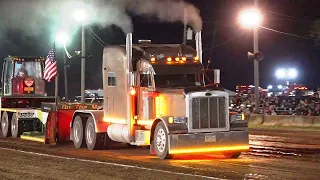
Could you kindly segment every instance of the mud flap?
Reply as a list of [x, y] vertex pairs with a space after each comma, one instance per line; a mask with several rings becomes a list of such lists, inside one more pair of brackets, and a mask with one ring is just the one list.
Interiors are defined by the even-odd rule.
[[155, 155], [156, 153], [156, 151], [153, 144], [153, 141], [151, 141], [150, 144], [150, 155]]
[[57, 132], [56, 134], [57, 126], [57, 116], [56, 112], [49, 112], [49, 113], [46, 124], [45, 137], [45, 144], [55, 144], [57, 142], [57, 138], [59, 138], [56, 136]]

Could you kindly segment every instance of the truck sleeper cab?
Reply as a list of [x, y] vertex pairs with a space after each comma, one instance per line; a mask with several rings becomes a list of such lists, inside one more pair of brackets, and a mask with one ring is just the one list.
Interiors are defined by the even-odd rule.
[[196, 51], [189, 46], [178, 44], [142, 44], [132, 45], [132, 34], [127, 34], [126, 46], [111, 46], [105, 47], [103, 55], [103, 79], [104, 101], [103, 111], [76, 111], [71, 126], [71, 138], [78, 149], [86, 143], [89, 149], [97, 149], [103, 146], [111, 147], [112, 142], [119, 142], [142, 146], [150, 145], [150, 152], [157, 155], [161, 159], [172, 158], [174, 154], [180, 154], [222, 152], [228, 157], [238, 157], [241, 152], [249, 150], [248, 139], [247, 122], [239, 119], [237, 114], [229, 117], [229, 96], [222, 88], [212, 87], [205, 87], [201, 81], [202, 67], [201, 32], [197, 32], [196, 37]]

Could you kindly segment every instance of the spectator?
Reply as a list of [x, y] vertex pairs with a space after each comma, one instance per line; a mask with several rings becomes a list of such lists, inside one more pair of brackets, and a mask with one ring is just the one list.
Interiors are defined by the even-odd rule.
[[[270, 97], [261, 97], [259, 104], [259, 109], [261, 114], [269, 115], [273, 114], [284, 115], [299, 115], [320, 116], [320, 109], [319, 98], [313, 97], [300, 98], [290, 97], [282, 97], [272, 96]], [[238, 95], [233, 99], [231, 101], [233, 105], [232, 109], [239, 112], [248, 113], [254, 113], [256, 105], [255, 104], [254, 95]]]

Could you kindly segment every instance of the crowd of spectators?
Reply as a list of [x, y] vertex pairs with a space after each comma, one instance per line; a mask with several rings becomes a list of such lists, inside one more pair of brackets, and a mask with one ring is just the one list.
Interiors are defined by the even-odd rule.
[[[260, 97], [259, 110], [258, 114], [273, 115], [293, 115], [316, 116], [320, 116], [320, 99], [317, 97], [309, 96], [305, 97], [283, 96], [275, 96], [267, 97], [263, 96]], [[256, 112], [255, 105], [255, 99], [254, 95], [238, 95], [230, 99], [231, 101], [230, 108], [232, 111], [236, 111], [240, 113], [248, 114]]]

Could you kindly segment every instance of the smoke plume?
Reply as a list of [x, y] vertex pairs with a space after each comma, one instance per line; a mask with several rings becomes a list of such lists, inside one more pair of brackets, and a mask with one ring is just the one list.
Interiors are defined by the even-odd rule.
[[22, 31], [24, 35], [33, 37], [38, 35], [45, 30], [52, 32], [63, 29], [71, 29], [79, 26], [73, 18], [71, 12], [78, 8], [84, 8], [87, 12], [90, 23], [95, 24], [99, 24], [105, 27], [107, 26], [114, 25], [118, 26], [126, 33], [134, 31], [130, 15], [149, 17], [155, 17], [164, 22], [184, 22], [184, 13], [185, 11], [187, 23], [192, 26], [195, 31], [200, 31], [202, 28], [202, 21], [199, 14], [199, 10], [192, 5], [183, 1], [171, 0], [89, 0], [85, 1], [65, 0], [1, 0], [0, 5], [0, 38], [3, 37], [5, 33], [14, 30], [18, 30]]
[[149, 17], [150, 16], [157, 17], [160, 21], [167, 22], [179, 22], [184, 23], [184, 12], [185, 14], [187, 24], [191, 25], [196, 32], [201, 31], [202, 27], [202, 20], [199, 14], [199, 10], [192, 5], [183, 1], [163, 0], [122, 0], [126, 6], [127, 11], [132, 14], [141, 16], [145, 16]]

